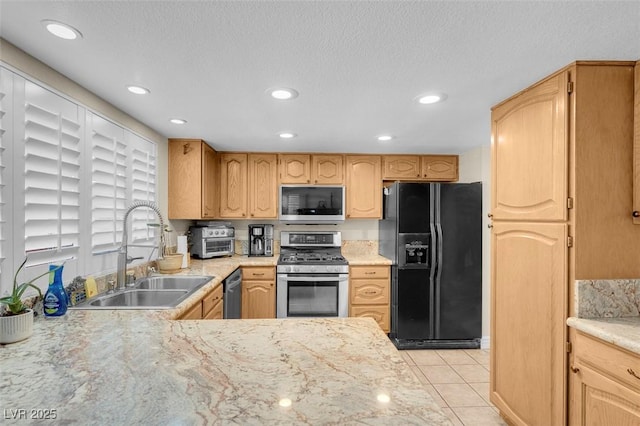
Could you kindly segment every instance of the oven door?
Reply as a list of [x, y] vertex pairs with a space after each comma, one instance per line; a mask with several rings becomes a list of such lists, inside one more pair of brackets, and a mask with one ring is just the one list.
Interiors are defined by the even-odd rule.
[[295, 274], [277, 274], [277, 318], [300, 317], [348, 317], [348, 274]]

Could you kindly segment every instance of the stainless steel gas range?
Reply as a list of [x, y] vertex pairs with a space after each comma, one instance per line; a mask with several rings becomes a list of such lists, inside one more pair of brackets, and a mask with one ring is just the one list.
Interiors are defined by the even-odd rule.
[[341, 253], [341, 233], [337, 231], [281, 231], [281, 252], [277, 265], [277, 318], [298, 317], [348, 317], [348, 263]]

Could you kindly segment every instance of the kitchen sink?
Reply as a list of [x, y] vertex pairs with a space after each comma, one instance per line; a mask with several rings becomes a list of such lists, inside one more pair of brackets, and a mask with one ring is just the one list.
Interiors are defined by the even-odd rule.
[[135, 288], [138, 289], [161, 290], [190, 290], [197, 289], [201, 287], [212, 279], [212, 276], [154, 276], [142, 278], [136, 281]]
[[151, 310], [170, 309], [175, 307], [194, 293], [213, 278], [213, 276], [155, 276], [138, 279], [134, 287], [112, 293], [107, 293], [85, 301], [70, 308], [72, 309], [90, 310], [125, 309], [146, 309]]

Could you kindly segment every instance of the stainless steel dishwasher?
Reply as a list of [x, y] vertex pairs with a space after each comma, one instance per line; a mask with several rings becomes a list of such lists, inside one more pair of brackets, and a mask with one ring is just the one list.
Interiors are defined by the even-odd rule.
[[242, 273], [241, 268], [237, 268], [234, 272], [227, 277], [223, 282], [223, 319], [237, 319], [241, 318], [242, 294]]

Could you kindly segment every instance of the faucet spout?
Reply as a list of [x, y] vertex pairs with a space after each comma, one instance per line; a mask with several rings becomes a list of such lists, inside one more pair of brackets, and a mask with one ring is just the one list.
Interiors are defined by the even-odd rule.
[[163, 248], [165, 244], [164, 239], [164, 221], [159, 209], [155, 203], [147, 201], [136, 201], [126, 210], [123, 220], [123, 227], [122, 242], [118, 252], [116, 281], [118, 289], [125, 289], [125, 277], [127, 265], [134, 260], [128, 256], [128, 217], [133, 210], [143, 207], [149, 208], [155, 212], [160, 222], [160, 241], [158, 249], [158, 255], [160, 258], [163, 254]]

